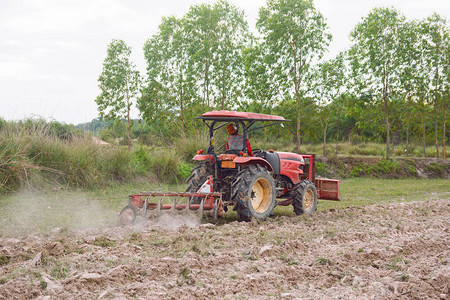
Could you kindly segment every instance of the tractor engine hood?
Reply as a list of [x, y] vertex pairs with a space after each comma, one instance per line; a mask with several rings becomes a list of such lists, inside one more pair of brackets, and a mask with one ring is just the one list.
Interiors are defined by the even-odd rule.
[[291, 160], [300, 162], [301, 165], [304, 165], [305, 163], [305, 162], [304, 158], [300, 155], [295, 153], [283, 152], [276, 152], [279, 156], [281, 160]]

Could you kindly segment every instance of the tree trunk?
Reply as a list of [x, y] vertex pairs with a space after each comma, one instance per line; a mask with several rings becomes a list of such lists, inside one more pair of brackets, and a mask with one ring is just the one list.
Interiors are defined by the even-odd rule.
[[438, 133], [438, 113], [436, 107], [435, 109], [435, 139], [436, 155], [436, 159], [440, 158], [439, 157], [439, 150]]
[[406, 130], [406, 155], [408, 158], [409, 154], [409, 125], [410, 127], [409, 116], [408, 119]]
[[389, 116], [388, 111], [387, 96], [385, 96], [384, 99], [384, 103], [385, 117], [387, 134], [386, 143], [386, 159], [389, 159], [390, 155], [389, 154], [390, 149], [389, 145], [390, 141], [390, 133]]
[[444, 107], [443, 112], [443, 125], [442, 134], [443, 138], [442, 143], [443, 143], [442, 150], [442, 156], [445, 161], [446, 159], [446, 114], [448, 107], [448, 102], [447, 102]]
[[131, 107], [129, 96], [129, 92], [128, 83], [127, 81], [126, 90], [126, 98], [127, 116], [127, 125], [128, 123], [127, 130], [127, 141], [128, 147], [131, 147], [131, 136], [130, 132], [131, 130], [130, 113], [130, 105]]
[[300, 100], [301, 99], [297, 98], [297, 119], [296, 136], [296, 152], [299, 153], [300, 153], [300, 128], [301, 122], [300, 118], [301, 118], [300, 110], [301, 106], [300, 104]]
[[386, 69], [384, 70], [383, 91], [383, 98], [384, 106], [385, 118], [387, 134], [386, 143], [386, 159], [389, 159], [390, 155], [389, 156], [390, 151], [389, 147], [390, 139], [390, 126], [389, 122], [388, 103], [388, 97], [389, 79], [389, 75], [386, 71]]
[[437, 93], [438, 83], [439, 71], [439, 67], [437, 67], [436, 70], [436, 80], [434, 98], [434, 102], [435, 120], [435, 139], [436, 155], [436, 159], [440, 158], [439, 157], [439, 151], [438, 132], [438, 109], [437, 111], [438, 103]]
[[[184, 124], [183, 111], [184, 109], [183, 104], [183, 100], [181, 97], [180, 102], [180, 111], [181, 127], [181, 135], [183, 139], [185, 136]], [[182, 98], [182, 95], [181, 96]]]
[[131, 130], [130, 113], [130, 109], [128, 109], [127, 114], [127, 120], [128, 124], [127, 129], [128, 146], [131, 147], [131, 139], [130, 134], [131, 136], [130, 132]]
[[[410, 112], [409, 110], [407, 119], [406, 136], [406, 155], [408, 158], [409, 154], [409, 130], [411, 119], [411, 110]], [[411, 94], [408, 99], [408, 102], [411, 103]]]
[[323, 155], [325, 158], [327, 154], [326, 153], [326, 142], [327, 130], [328, 122], [326, 122], [325, 125], [323, 135]]
[[423, 134], [422, 139], [423, 145], [424, 157], [427, 158], [426, 149], [426, 140], [425, 142], [426, 132], [425, 115], [425, 105], [422, 97], [422, 116], [423, 130]]
[[338, 155], [338, 149], [339, 133], [339, 119], [338, 117], [337, 124], [337, 130], [336, 145], [336, 158]]

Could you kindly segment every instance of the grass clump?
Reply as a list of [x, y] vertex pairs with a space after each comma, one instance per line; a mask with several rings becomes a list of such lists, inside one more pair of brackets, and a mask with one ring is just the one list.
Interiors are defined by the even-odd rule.
[[5, 265], [9, 263], [10, 259], [7, 255], [0, 255], [0, 266], [1, 266]]
[[93, 243], [94, 245], [99, 246], [105, 248], [107, 248], [115, 246], [116, 242], [113, 240], [111, 240], [103, 236], [99, 237], [96, 237]]
[[425, 166], [425, 168], [429, 171], [434, 173], [440, 177], [441, 178], [445, 178], [446, 171], [449, 171], [447, 166], [445, 165], [439, 164], [435, 162], [431, 162], [430, 164]]
[[393, 160], [381, 160], [374, 164], [359, 164], [352, 169], [351, 174], [352, 177], [363, 177], [367, 176], [372, 177], [376, 177], [389, 178], [395, 176], [399, 173], [401, 173], [401, 166], [397, 161]]
[[118, 146], [108, 147], [99, 147], [90, 134], [72, 133], [65, 129], [64, 124], [58, 125], [54, 122], [46, 123], [40, 120], [28, 120], [24, 122], [16, 122], [2, 123], [0, 130], [0, 193], [15, 191], [24, 186], [40, 186], [44, 185], [57, 186], [68, 186], [78, 188], [91, 188], [95, 186], [108, 184], [115, 181], [122, 181], [132, 178], [136, 175], [145, 174], [149, 167], [149, 156], [144, 150], [137, 148], [134, 152], [125, 147]]
[[156, 177], [159, 181], [173, 184], [181, 182], [187, 179], [190, 175], [190, 171], [194, 165], [184, 162], [181, 157], [177, 154], [175, 150], [169, 149], [161, 149], [153, 152], [150, 161], [150, 167], [152, 171]]

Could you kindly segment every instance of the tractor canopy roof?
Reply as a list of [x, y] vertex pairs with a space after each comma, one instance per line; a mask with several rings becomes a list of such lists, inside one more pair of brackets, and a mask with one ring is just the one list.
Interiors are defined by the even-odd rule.
[[234, 111], [221, 110], [219, 111], [212, 111], [205, 113], [201, 116], [196, 118], [204, 120], [227, 121], [239, 120], [244, 121], [274, 121], [278, 122], [289, 121], [283, 117], [279, 116], [264, 114], [255, 113]]

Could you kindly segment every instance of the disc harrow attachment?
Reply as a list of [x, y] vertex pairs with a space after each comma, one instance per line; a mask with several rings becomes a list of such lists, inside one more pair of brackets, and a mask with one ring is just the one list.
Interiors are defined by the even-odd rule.
[[[225, 214], [221, 193], [187, 193], [169, 192], [165, 193], [157, 192], [143, 192], [136, 194], [130, 194], [128, 203], [119, 214], [118, 221], [119, 226], [135, 224], [140, 217], [144, 222], [149, 218], [157, 218], [165, 214], [180, 215], [184, 215], [188, 218], [197, 218], [200, 222], [205, 216], [212, 217], [215, 223], [221, 215]], [[155, 197], [157, 201], [152, 201]]]

